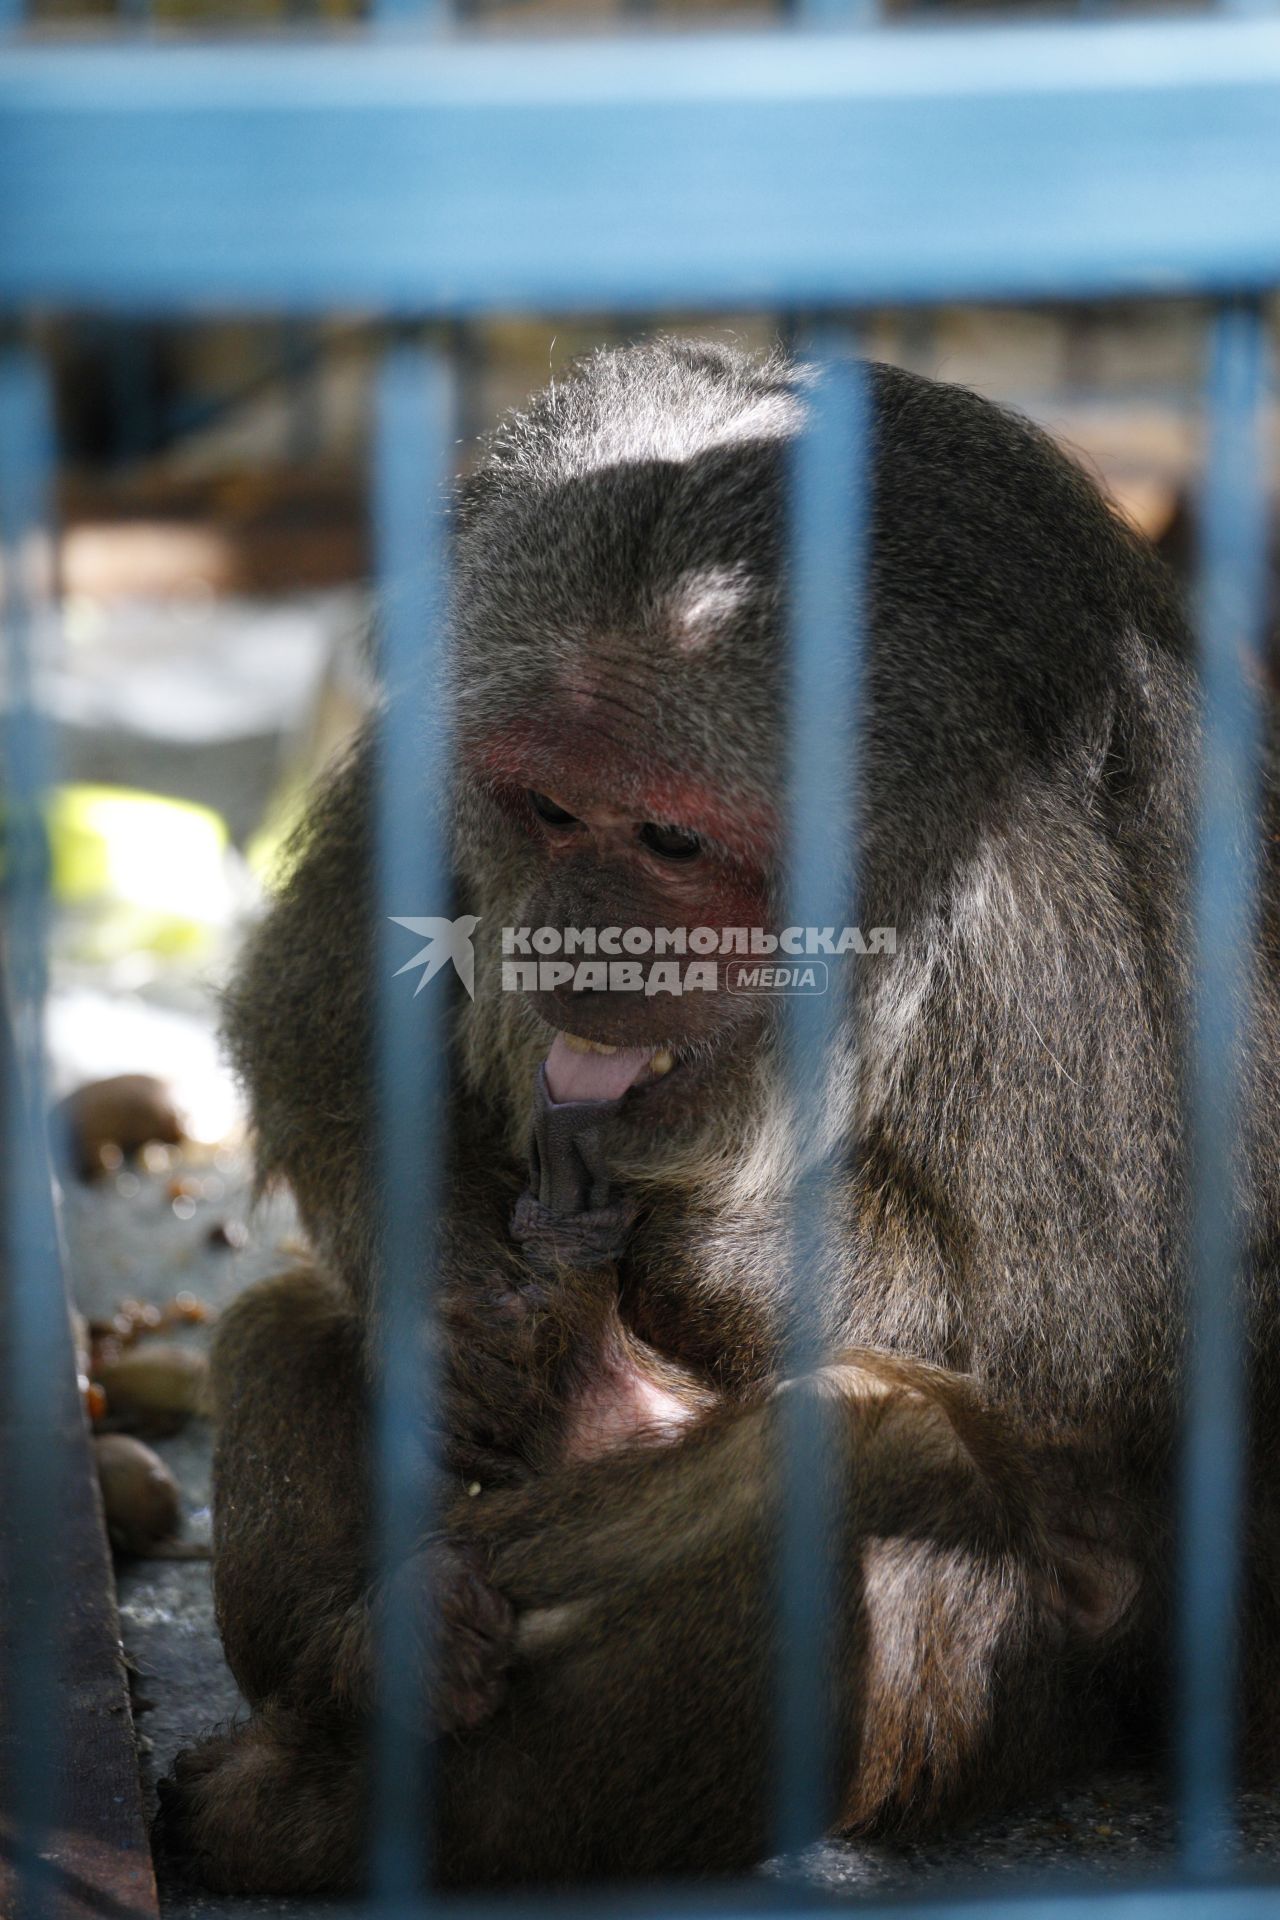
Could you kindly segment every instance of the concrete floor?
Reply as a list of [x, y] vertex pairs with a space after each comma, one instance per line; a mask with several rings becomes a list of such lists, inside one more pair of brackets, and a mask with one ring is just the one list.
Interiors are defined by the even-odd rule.
[[[88, 1314], [109, 1313], [127, 1296], [161, 1302], [186, 1288], [216, 1308], [252, 1280], [287, 1262], [294, 1225], [287, 1204], [277, 1200], [250, 1216], [247, 1158], [226, 1153], [69, 1192], [65, 1217], [74, 1292]], [[814, 1850], [801, 1865], [809, 1885], [838, 1894], [952, 1893], [969, 1884], [983, 1897], [1013, 1891], [1038, 1874], [1151, 1878], [1173, 1866], [1174, 1818], [1150, 1779], [1129, 1773], [1106, 1775], [1045, 1805], [1027, 1806], [945, 1843], [897, 1848], [830, 1844]], [[176, 1752], [244, 1710], [215, 1634], [208, 1561], [118, 1561], [120, 1615], [127, 1653], [136, 1673], [134, 1702], [147, 1815], [154, 1811], [156, 1780], [166, 1773]], [[208, 1539], [211, 1444], [208, 1424], [197, 1419], [175, 1438], [156, 1443], [183, 1487], [186, 1539]], [[161, 1899], [168, 1920], [290, 1913], [302, 1903], [214, 1899], [178, 1881], [161, 1863]], [[1280, 1877], [1280, 1800], [1249, 1795], [1241, 1804], [1242, 1865]], [[189, 1218], [180, 1218], [169, 1189], [176, 1172], [205, 1186]], [[211, 1243], [210, 1232], [226, 1220], [249, 1224], [250, 1239], [239, 1253]], [[209, 1335], [195, 1329], [185, 1337], [199, 1345]]]

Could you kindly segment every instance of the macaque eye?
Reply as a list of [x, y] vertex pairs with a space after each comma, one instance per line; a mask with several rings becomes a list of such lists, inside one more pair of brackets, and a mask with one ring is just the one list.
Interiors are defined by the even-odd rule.
[[560, 827], [577, 824], [576, 817], [558, 805], [549, 797], [534, 790], [528, 790], [528, 799], [536, 815], [547, 824]]
[[701, 852], [701, 842], [696, 835], [686, 830], [647, 822], [640, 830], [640, 838], [644, 845], [662, 858], [674, 860], [690, 860]]

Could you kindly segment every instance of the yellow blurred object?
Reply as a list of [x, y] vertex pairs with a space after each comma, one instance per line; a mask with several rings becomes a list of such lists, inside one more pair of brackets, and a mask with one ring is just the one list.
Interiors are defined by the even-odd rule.
[[49, 815], [53, 894], [58, 903], [86, 921], [87, 943], [96, 958], [139, 948], [162, 954], [192, 953], [206, 945], [212, 930], [226, 923], [230, 899], [226, 863], [228, 835], [224, 822], [212, 810], [193, 803], [126, 789], [72, 784], [56, 790]]

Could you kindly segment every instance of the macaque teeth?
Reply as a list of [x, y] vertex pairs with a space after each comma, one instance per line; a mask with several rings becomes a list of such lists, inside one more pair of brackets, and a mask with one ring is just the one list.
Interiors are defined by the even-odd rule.
[[581, 1036], [562, 1030], [562, 1037], [567, 1047], [574, 1052], [585, 1054], [593, 1053], [603, 1055], [612, 1055], [618, 1050], [615, 1046], [596, 1042]]
[[655, 1077], [660, 1077], [671, 1071], [675, 1063], [673, 1054], [670, 1050], [663, 1048], [654, 1053], [650, 1062], [650, 1069]]

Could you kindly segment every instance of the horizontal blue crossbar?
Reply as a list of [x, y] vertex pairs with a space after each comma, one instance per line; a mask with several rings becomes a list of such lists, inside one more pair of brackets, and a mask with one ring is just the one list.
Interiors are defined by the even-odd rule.
[[[1077, 1874], [1034, 1891], [993, 1876], [961, 1885], [949, 1893], [937, 1883], [921, 1897], [894, 1895], [856, 1899], [820, 1892], [798, 1894], [795, 1885], [780, 1883], [774, 1896], [767, 1880], [750, 1881], [734, 1898], [734, 1890], [692, 1885], [660, 1891], [611, 1887], [583, 1894], [568, 1892], [552, 1898], [533, 1892], [520, 1897], [518, 1903], [436, 1895], [427, 1903], [407, 1902], [387, 1905], [384, 1920], [514, 1920], [658, 1920], [829, 1920], [838, 1914], [848, 1920], [1275, 1920], [1278, 1897], [1276, 1886], [1207, 1884], [1191, 1887], [1168, 1883], [1125, 1886]], [[296, 1920], [368, 1920], [368, 1910], [332, 1905], [309, 1909], [301, 1900], [289, 1908]]]
[[397, 312], [862, 304], [866, 302], [1261, 289], [1280, 278], [1280, 19], [1220, 17], [1169, 22], [1096, 22], [831, 33], [793, 30], [522, 44], [371, 38], [246, 46], [14, 46], [0, 55], [0, 301], [159, 311], [368, 305]]

